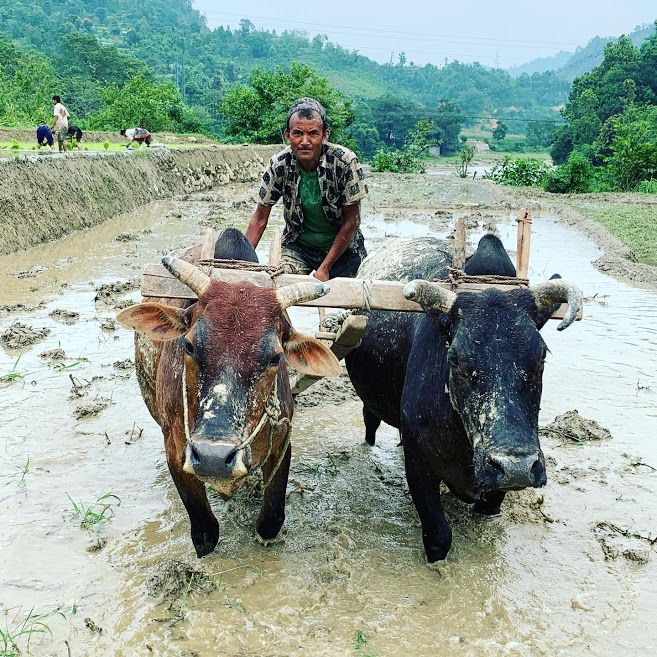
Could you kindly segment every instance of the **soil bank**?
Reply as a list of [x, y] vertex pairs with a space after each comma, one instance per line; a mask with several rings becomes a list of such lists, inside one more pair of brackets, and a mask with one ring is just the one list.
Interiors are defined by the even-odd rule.
[[76, 230], [89, 227], [155, 200], [208, 189], [215, 185], [224, 185], [230, 182], [256, 180], [261, 173], [265, 161], [276, 147], [222, 146], [170, 150], [165, 148], [117, 153], [69, 153], [46, 158], [29, 156], [0, 161], [0, 254], [6, 254], [59, 238]]

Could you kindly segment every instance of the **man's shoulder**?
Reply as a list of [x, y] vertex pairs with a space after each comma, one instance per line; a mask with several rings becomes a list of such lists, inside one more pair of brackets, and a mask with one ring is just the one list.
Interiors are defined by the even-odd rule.
[[346, 165], [350, 164], [354, 161], [358, 161], [357, 155], [350, 149], [342, 145], [328, 142], [325, 155], [328, 163], [331, 164], [331, 160], [340, 162]]
[[292, 157], [292, 152], [289, 146], [273, 155], [271, 159], [276, 163], [290, 162]]

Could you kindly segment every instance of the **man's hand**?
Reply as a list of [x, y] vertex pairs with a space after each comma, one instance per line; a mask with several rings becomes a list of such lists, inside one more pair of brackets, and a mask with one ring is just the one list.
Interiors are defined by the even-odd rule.
[[320, 281], [325, 282], [329, 280], [329, 272], [327, 268], [320, 266], [312, 275]]

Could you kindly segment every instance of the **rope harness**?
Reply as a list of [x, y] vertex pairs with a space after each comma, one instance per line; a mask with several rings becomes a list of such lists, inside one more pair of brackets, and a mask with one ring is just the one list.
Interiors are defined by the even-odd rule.
[[[268, 447], [267, 455], [256, 469], [263, 470], [264, 464], [272, 457], [273, 445], [273, 435], [275, 430], [284, 425], [288, 426], [281, 454], [269, 477], [265, 481], [263, 472], [263, 492], [268, 487], [281, 466], [290, 443], [291, 425], [290, 418], [283, 416], [278, 395], [277, 377], [271, 392], [267, 400], [262, 416], [251, 433], [235, 446], [236, 451], [251, 445], [267, 423], [269, 424]], [[191, 437], [189, 425], [189, 414], [186, 375], [186, 363], [183, 356], [182, 390], [183, 416], [186, 442], [191, 443]]]

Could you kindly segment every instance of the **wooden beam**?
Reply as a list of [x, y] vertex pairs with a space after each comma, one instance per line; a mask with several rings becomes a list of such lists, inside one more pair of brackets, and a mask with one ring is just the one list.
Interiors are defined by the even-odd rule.
[[274, 234], [270, 245], [269, 256], [269, 264], [276, 267], [280, 264], [282, 251], [281, 236], [281, 231], [279, 226], [274, 229]]
[[[383, 310], [417, 312], [423, 312], [422, 307], [415, 302], [406, 299], [403, 295], [404, 283], [396, 281], [388, 281], [380, 280], [370, 281], [348, 278], [334, 278], [329, 281], [330, 291], [324, 296], [300, 305], [308, 307], [340, 308], [349, 309], [366, 307], [365, 298], [369, 296], [371, 310]], [[144, 297], [196, 299], [196, 294], [172, 275], [159, 262], [145, 265], [142, 281], [142, 293]], [[294, 274], [282, 274], [273, 280], [267, 273], [244, 270], [213, 268], [212, 277], [228, 283], [237, 284], [246, 282], [261, 286], [270, 286], [281, 287], [311, 280], [309, 276]], [[456, 292], [474, 292], [493, 287], [503, 290], [521, 287], [517, 284], [459, 283]], [[452, 283], [437, 283], [447, 289], [452, 289]], [[559, 310], [552, 318], [563, 318]]]
[[453, 249], [453, 259], [452, 266], [454, 270], [463, 271], [465, 263], [466, 241], [466, 230], [465, 217], [460, 217], [457, 221]]
[[214, 253], [215, 249], [216, 237], [215, 230], [212, 228], [208, 228], [205, 233], [204, 238], [202, 243], [201, 254], [200, 256], [201, 260], [210, 260], [214, 259]]
[[[340, 329], [337, 333], [334, 341], [330, 348], [339, 360], [343, 359], [352, 349], [359, 345], [366, 330], [367, 324], [367, 317], [363, 315], [349, 315], [344, 321]], [[305, 390], [323, 377], [319, 377], [305, 374], [299, 374], [290, 381], [293, 395], [296, 395]]]
[[532, 219], [529, 210], [525, 208], [521, 210], [517, 220], [518, 224], [517, 239], [517, 277], [526, 279], [528, 278], [531, 235]]

